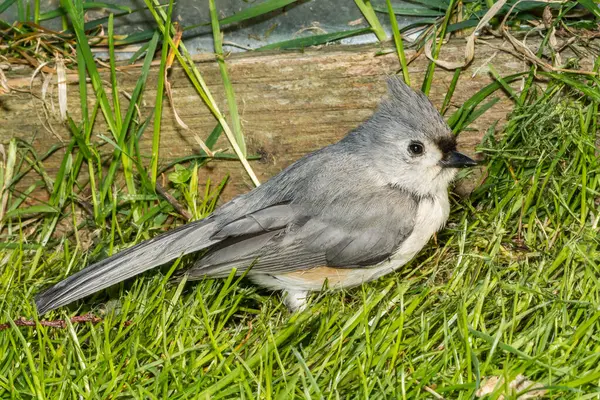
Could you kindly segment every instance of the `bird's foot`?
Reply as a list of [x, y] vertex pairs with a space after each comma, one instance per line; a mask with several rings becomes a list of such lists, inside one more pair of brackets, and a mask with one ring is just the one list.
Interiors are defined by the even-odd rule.
[[288, 290], [283, 293], [283, 301], [284, 303], [292, 313], [296, 312], [300, 312], [304, 310], [307, 304], [308, 291]]

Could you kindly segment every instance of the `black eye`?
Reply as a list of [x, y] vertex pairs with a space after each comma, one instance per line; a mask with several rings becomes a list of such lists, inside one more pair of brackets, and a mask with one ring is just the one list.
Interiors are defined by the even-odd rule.
[[420, 142], [411, 142], [408, 148], [411, 154], [416, 155], [418, 156], [423, 154], [424, 150], [424, 147], [422, 143]]

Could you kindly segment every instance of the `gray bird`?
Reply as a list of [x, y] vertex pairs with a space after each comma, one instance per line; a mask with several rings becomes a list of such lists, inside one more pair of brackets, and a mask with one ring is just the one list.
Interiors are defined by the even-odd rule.
[[395, 76], [388, 79], [388, 94], [371, 117], [338, 142], [303, 157], [259, 187], [226, 203], [205, 219], [187, 224], [129, 248], [73, 274], [38, 296], [36, 302], [40, 315], [187, 254], [209, 249], [186, 273], [190, 280], [227, 277], [234, 267], [239, 275], [252, 266], [246, 277], [260, 286], [273, 290], [285, 290], [284, 301], [291, 310], [305, 307], [307, 292], [330, 288], [345, 288], [359, 285], [394, 271], [412, 259], [445, 223], [449, 214], [448, 186], [460, 168], [477, 165], [474, 160], [456, 151], [455, 137], [443, 119], [424, 94], [414, 91]]

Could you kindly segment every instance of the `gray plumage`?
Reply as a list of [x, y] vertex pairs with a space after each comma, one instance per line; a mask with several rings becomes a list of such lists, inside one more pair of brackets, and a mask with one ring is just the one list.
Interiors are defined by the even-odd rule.
[[[360, 270], [382, 265], [391, 258], [398, 259], [398, 250], [406, 246], [406, 256], [412, 257], [413, 247], [422, 247], [422, 235], [427, 241], [431, 233], [440, 228], [447, 217], [447, 186], [454, 176], [456, 168], [472, 164], [452, 165], [456, 151], [455, 139], [440, 115], [425, 96], [412, 90], [396, 77], [388, 79], [389, 98], [383, 101], [373, 116], [339, 142], [305, 156], [259, 187], [230, 201], [204, 220], [188, 224], [132, 247], [88, 267], [64, 280], [37, 297], [36, 302], [40, 314], [69, 303], [186, 254], [208, 249], [208, 253], [186, 272], [190, 279], [227, 276], [234, 267], [242, 274], [250, 265], [249, 277], [258, 283], [275, 289], [304, 290], [302, 284], [296, 289], [278, 281], [287, 274], [322, 267]], [[419, 215], [432, 213], [431, 227], [416, 226]], [[409, 147], [422, 144], [424, 152], [416, 156]], [[422, 205], [431, 203], [431, 211], [425, 210]], [[438, 217], [436, 207], [441, 207]]]

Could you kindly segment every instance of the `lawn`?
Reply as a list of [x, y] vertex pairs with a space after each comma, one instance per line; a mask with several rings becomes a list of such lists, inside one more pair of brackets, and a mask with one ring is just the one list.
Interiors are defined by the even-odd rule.
[[[351, 290], [314, 294], [306, 311], [290, 315], [277, 294], [259, 289], [240, 278], [173, 283], [171, 276], [194, 260], [188, 257], [45, 315], [43, 323], [37, 315], [33, 300], [38, 292], [90, 263], [184, 222], [173, 203], [185, 208], [194, 220], [207, 216], [215, 207], [222, 184], [214, 184], [204, 193], [198, 192], [199, 175], [209, 156], [170, 170], [169, 200], [157, 194], [155, 183], [162, 166], [155, 152], [146, 161], [135, 144], [151, 119], [158, 147], [160, 136], [160, 112], [138, 121], [134, 111], [145, 90], [144, 83], [156, 50], [163, 69], [167, 69], [176, 34], [169, 24], [170, 7], [158, 8], [147, 2], [159, 25], [142, 54], [139, 83], [124, 114], [105, 91], [117, 91], [116, 66], [111, 63], [111, 85], [101, 81], [84, 30], [81, 2], [63, 2], [72, 23], [79, 73], [90, 78], [95, 94], [80, 84], [82, 97], [97, 96], [94, 108], [81, 101], [81, 120], [68, 120], [72, 135], [58, 175], [45, 179], [50, 201], [37, 206], [24, 206], [25, 195], [13, 189], [23, 170], [34, 168], [44, 177], [42, 157], [17, 140], [5, 145], [0, 173], [2, 208], [0, 261], [0, 334], [0, 397], [16, 399], [119, 398], [217, 399], [222, 398], [267, 399], [324, 398], [472, 399], [488, 389], [487, 399], [517, 398], [506, 386], [521, 376], [543, 387], [545, 399], [600, 399], [600, 190], [597, 142], [600, 93], [597, 76], [536, 70], [535, 66], [520, 76], [500, 77], [488, 88], [478, 93], [447, 120], [457, 134], [486, 109], [493, 90], [506, 90], [515, 104], [503, 127], [490, 127], [478, 149], [483, 160], [482, 177], [461, 176], [479, 183], [468, 196], [451, 195], [452, 213], [446, 228], [410, 263], [398, 272]], [[220, 124], [206, 141], [208, 151], [221, 131], [235, 143], [231, 157], [245, 154], [235, 117], [231, 129], [182, 46], [172, 57], [189, 70], [190, 78]], [[108, 121], [110, 153], [93, 138], [94, 121], [102, 115]], [[236, 102], [231, 85], [224, 79], [227, 102]], [[112, 18], [109, 22], [109, 47], [113, 52]], [[83, 200], [80, 187], [87, 187], [91, 195]], [[221, 58], [221, 74], [227, 77], [227, 65]], [[217, 17], [214, 40], [220, 41]], [[499, 385], [488, 384], [493, 377], [500, 377]], [[519, 92], [508, 83], [520, 81]], [[397, 47], [402, 66], [402, 46]], [[165, 82], [159, 81], [160, 94]]]

